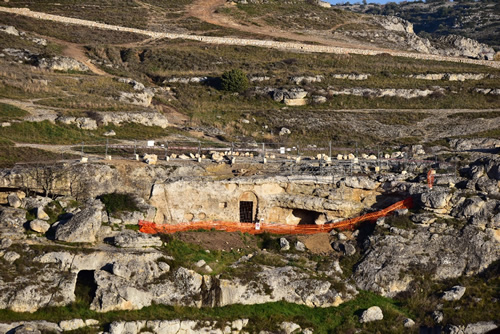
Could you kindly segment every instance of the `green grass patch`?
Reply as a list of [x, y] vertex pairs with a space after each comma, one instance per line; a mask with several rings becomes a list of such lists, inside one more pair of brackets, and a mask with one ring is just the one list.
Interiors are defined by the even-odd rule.
[[41, 122], [29, 122], [15, 123], [11, 126], [0, 130], [0, 137], [16, 142], [25, 143], [54, 144], [67, 144], [78, 143], [85, 141], [95, 140], [95, 136], [92, 135], [91, 132], [79, 129], [74, 126], [72, 126], [61, 124], [54, 124], [47, 121]]
[[[235, 250], [232, 250], [228, 252], [220, 250], [211, 250], [207, 252], [207, 250], [198, 245], [185, 242], [177, 238], [175, 234], [173, 235], [162, 235], [162, 237], [166, 242], [163, 250], [175, 259], [167, 261], [172, 268], [185, 267], [193, 267], [192, 269], [197, 269], [192, 266], [200, 260], [204, 260], [213, 270], [212, 275], [216, 275], [226, 270], [229, 265], [233, 263], [241, 257], [249, 252], [244, 250], [239, 251]], [[226, 232], [218, 232], [222, 234]]]
[[58, 160], [61, 159], [69, 159], [76, 158], [76, 156], [65, 154], [63, 155], [39, 149], [32, 148], [28, 147], [16, 147], [12, 146], [0, 145], [0, 168], [8, 168], [12, 167], [17, 163], [40, 163]]
[[0, 103], [0, 122], [2, 122], [14, 120], [18, 120], [27, 115], [29, 113], [24, 110], [14, 106], [8, 104], [2, 103]]
[[[99, 320], [102, 326], [115, 321], [154, 320], [170, 320], [174, 319], [224, 322], [244, 318], [249, 319], [249, 324], [245, 329], [253, 334], [262, 330], [276, 330], [282, 321], [291, 321], [297, 323], [304, 328], [313, 328], [315, 333], [346, 333], [358, 328], [371, 333], [403, 333], [402, 321], [406, 317], [407, 311], [399, 307], [397, 303], [390, 299], [378, 296], [370, 292], [362, 291], [356, 298], [337, 307], [323, 308], [315, 308], [283, 302], [269, 303], [258, 305], [234, 305], [216, 308], [195, 308], [172, 306], [155, 305], [136, 311], [126, 311], [99, 313], [89, 310], [85, 300], [65, 307], [43, 309], [34, 313], [17, 313], [6, 310], [0, 310], [0, 321], [7, 322], [26, 320], [44, 320], [58, 322], [62, 320], [78, 318]], [[359, 316], [363, 310], [375, 305], [381, 307], [384, 313], [384, 320], [366, 324], [359, 324]]]

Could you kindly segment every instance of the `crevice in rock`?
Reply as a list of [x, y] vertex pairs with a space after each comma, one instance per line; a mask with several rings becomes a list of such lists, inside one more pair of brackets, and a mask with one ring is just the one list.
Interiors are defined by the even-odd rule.
[[201, 288], [202, 306], [209, 307], [221, 307], [221, 301], [222, 293], [220, 285], [220, 280], [216, 278], [210, 278], [208, 284], [207, 283], [205, 277], [203, 277]]
[[98, 287], [94, 276], [96, 271], [90, 270], [81, 270], [78, 274], [76, 283], [75, 288], [75, 300], [78, 304], [80, 302], [86, 305], [90, 306], [96, 295], [97, 287]]

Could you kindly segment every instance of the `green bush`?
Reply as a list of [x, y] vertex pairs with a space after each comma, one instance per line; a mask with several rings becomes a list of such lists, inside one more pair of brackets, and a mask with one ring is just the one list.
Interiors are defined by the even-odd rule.
[[99, 197], [105, 206], [108, 213], [110, 214], [127, 211], [130, 212], [137, 211], [139, 210], [137, 206], [136, 202], [133, 197], [129, 194], [124, 194], [112, 193], [110, 194], [106, 194]]
[[233, 69], [223, 73], [221, 79], [221, 88], [226, 91], [233, 92], [242, 92], [247, 89], [249, 85], [249, 81], [246, 75], [242, 70], [237, 69]]

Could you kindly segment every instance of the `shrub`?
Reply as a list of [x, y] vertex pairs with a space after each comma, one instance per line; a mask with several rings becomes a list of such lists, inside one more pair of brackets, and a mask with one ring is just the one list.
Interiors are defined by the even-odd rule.
[[113, 193], [109, 194], [106, 194], [99, 197], [99, 198], [104, 204], [108, 213], [111, 214], [126, 211], [131, 212], [138, 211], [138, 208], [136, 202], [133, 197], [133, 196], [129, 194], [124, 194]]
[[221, 88], [226, 91], [233, 92], [242, 92], [246, 90], [249, 86], [249, 82], [247, 77], [245, 73], [241, 70], [237, 69], [232, 69], [234, 70], [227, 71], [222, 74], [221, 81]]

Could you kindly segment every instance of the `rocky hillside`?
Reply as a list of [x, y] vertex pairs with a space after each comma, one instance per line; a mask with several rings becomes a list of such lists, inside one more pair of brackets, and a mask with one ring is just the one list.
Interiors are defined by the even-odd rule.
[[473, 39], [491, 46], [498, 51], [500, 47], [499, 32], [500, 34], [500, 9], [499, 4], [493, 1], [483, 0], [478, 1], [437, 1], [392, 3], [385, 5], [370, 4], [368, 5], [360, 5], [340, 6], [340, 8], [351, 10], [355, 12], [382, 15], [397, 16], [413, 23], [416, 33], [422, 36], [438, 39], [453, 34]]
[[[437, 42], [417, 35], [411, 22], [394, 16], [377, 16], [344, 11], [320, 1], [122, 0], [57, 1], [12, 0], [0, 2], [0, 308], [0, 333], [131, 333], [376, 333], [415, 332], [482, 333], [499, 328], [500, 183], [500, 71], [491, 48], [473, 40], [448, 36]], [[171, 235], [150, 235], [139, 232], [141, 220], [163, 224], [233, 221], [320, 226], [379, 211], [402, 200], [415, 204], [376, 221], [361, 223], [355, 229], [310, 235], [277, 235], [211, 231], [182, 232]], [[435, 181], [431, 190], [428, 183], [433, 174]]]
[[[200, 333], [202, 327], [222, 334], [221, 325], [236, 332], [267, 333], [322, 332], [328, 330], [348, 331], [357, 330], [388, 332], [434, 328], [449, 333], [459, 331], [484, 333], [499, 326], [496, 316], [500, 310], [495, 290], [499, 283], [500, 237], [499, 220], [500, 160], [484, 157], [465, 164], [455, 175], [437, 174], [434, 189], [427, 188], [423, 166], [408, 173], [367, 173], [325, 178], [305, 178], [301, 175], [244, 178], [240, 177], [219, 181], [214, 169], [217, 163], [203, 171], [191, 163], [175, 169], [141, 163], [129, 164], [127, 172], [116, 163], [66, 166], [68, 173], [54, 178], [50, 172], [31, 174], [29, 168], [4, 171], [0, 204], [0, 259], [4, 269], [0, 275], [0, 328], [5, 332], [34, 331], [108, 333], [170, 332], [181, 327], [188, 333]], [[240, 188], [258, 195], [259, 215], [286, 209], [300, 219], [286, 221], [291, 225], [325, 213], [325, 219], [311, 220], [310, 224], [328, 224], [338, 219], [328, 214], [325, 203], [338, 201], [334, 210], [352, 215], [358, 210], [373, 211], [401, 198], [413, 197], [414, 208], [397, 211], [394, 215], [361, 225], [354, 231], [338, 231], [310, 236], [251, 235], [222, 232], [187, 232], [169, 236], [154, 236], [137, 232], [137, 224], [140, 219], [152, 220], [159, 211], [173, 222], [179, 206], [186, 206], [185, 212], [201, 208], [207, 216], [193, 215], [192, 220], [211, 219], [210, 205], [221, 208], [220, 202], [231, 208], [231, 196], [236, 198]], [[50, 184], [49, 197], [37, 196], [37, 184]], [[172, 197], [179, 195], [179, 183], [190, 195], [183, 203]], [[216, 197], [208, 195], [207, 183], [219, 193]], [[75, 179], [78, 174], [78, 182], [62, 188], [61, 183]], [[458, 150], [465, 148], [469, 143], [456, 142]], [[151, 194], [131, 189], [153, 189]], [[69, 189], [84, 190], [68, 194]], [[158, 186], [163, 189], [160, 201]], [[244, 167], [234, 164], [231, 169]]]

